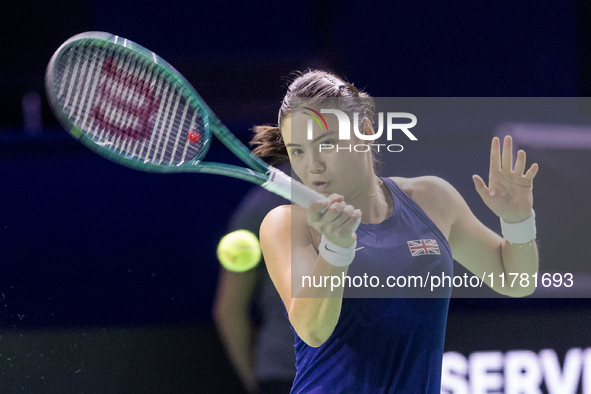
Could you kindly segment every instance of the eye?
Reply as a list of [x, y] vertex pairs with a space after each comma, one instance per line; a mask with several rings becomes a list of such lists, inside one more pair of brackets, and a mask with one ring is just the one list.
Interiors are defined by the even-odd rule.
[[290, 150], [290, 154], [293, 155], [298, 155], [303, 154], [303, 151], [299, 148], [294, 148]]
[[323, 141], [323, 144], [332, 145], [336, 145], [338, 142], [336, 140], [330, 139], [328, 139]]

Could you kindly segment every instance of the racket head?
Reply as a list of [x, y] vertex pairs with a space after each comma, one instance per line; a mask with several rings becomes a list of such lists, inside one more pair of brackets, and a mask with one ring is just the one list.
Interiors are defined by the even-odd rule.
[[115, 162], [139, 170], [154, 172], [171, 172], [177, 170], [186, 170], [188, 165], [198, 172], [200, 167], [195, 165], [206, 153], [210, 144], [212, 123], [219, 122], [188, 81], [161, 57], [138, 44], [124, 38], [106, 32], [86, 32], [74, 36], [61, 45], [51, 58], [46, 71], [45, 86], [50, 106], [60, 122], [71, 135], [93, 151]]

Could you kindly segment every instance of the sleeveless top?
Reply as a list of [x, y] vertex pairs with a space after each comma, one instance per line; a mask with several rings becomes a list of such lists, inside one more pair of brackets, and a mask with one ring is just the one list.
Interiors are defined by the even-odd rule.
[[[326, 342], [316, 348], [308, 346], [295, 332], [296, 365], [297, 371], [291, 393], [353, 393], [357, 394], [398, 393], [440, 393], [441, 372], [445, 331], [451, 288], [430, 290], [429, 276], [452, 276], [453, 261], [449, 244], [442, 233], [415, 202], [390, 179], [382, 178], [391, 193], [395, 205], [392, 214], [380, 224], [361, 224], [357, 232], [356, 256], [347, 273], [350, 278], [367, 276], [367, 286], [354, 286], [362, 281], [353, 279], [351, 286], [345, 288], [339, 320], [333, 332]], [[379, 279], [379, 285], [374, 277], [371, 287], [369, 279], [374, 276]], [[419, 289], [421, 280], [428, 285]], [[399, 286], [391, 287], [386, 284], [389, 276], [389, 283]]]

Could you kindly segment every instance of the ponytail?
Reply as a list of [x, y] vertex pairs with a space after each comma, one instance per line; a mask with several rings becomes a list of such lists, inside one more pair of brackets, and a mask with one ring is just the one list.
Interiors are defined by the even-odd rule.
[[281, 133], [279, 126], [265, 125], [254, 126], [252, 130], [254, 135], [250, 142], [251, 147], [253, 147], [253, 152], [256, 156], [269, 159], [270, 162], [275, 163], [289, 160], [287, 152]]

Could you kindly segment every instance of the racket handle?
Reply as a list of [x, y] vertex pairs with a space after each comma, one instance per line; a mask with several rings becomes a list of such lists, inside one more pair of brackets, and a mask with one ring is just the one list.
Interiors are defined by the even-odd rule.
[[268, 190], [285, 198], [307, 209], [312, 203], [322, 200], [325, 201], [330, 201], [327, 197], [297, 181], [278, 169], [270, 166], [268, 168], [269, 179], [263, 184], [261, 186]]

